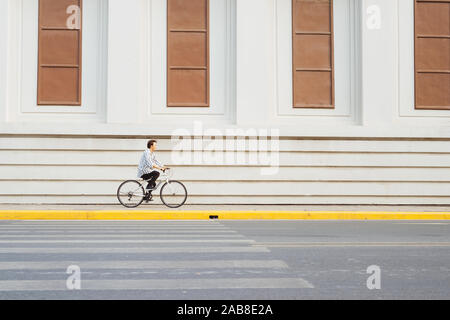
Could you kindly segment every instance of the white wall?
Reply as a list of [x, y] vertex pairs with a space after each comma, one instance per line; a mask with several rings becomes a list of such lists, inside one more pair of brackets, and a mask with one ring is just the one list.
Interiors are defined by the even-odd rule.
[[153, 0], [144, 2], [149, 6], [147, 10], [148, 14], [145, 18], [149, 23], [148, 28], [144, 34], [145, 38], [149, 40], [148, 59], [142, 66], [148, 73], [148, 81], [146, 89], [148, 93], [148, 100], [145, 106], [147, 110], [146, 122], [158, 119], [165, 121], [175, 118], [182, 121], [196, 119], [218, 122], [231, 123], [235, 108], [233, 90], [234, 81], [233, 77], [235, 68], [233, 57], [235, 45], [233, 19], [235, 10], [235, 0], [220, 0], [210, 1], [210, 31], [209, 36], [210, 40], [210, 108], [178, 108], [174, 107], [168, 108], [166, 99], [167, 93], [166, 87], [167, 79], [166, 75], [167, 55], [167, 0]]
[[[35, 98], [36, 16], [35, 0], [2, 0], [2, 24], [8, 23], [8, 27], [0, 30], [0, 68], [7, 66], [7, 87], [3, 72], [0, 76], [0, 121], [7, 116], [7, 122], [2, 124], [2, 133], [103, 134], [169, 135], [181, 125], [191, 128], [193, 120], [203, 120], [207, 125], [221, 129], [230, 126], [279, 127], [282, 135], [298, 136], [399, 137], [450, 137], [449, 111], [413, 110], [413, 83], [411, 66], [413, 62], [412, 39], [413, 18], [411, 5], [413, 0], [335, 0], [337, 103], [336, 110], [294, 110], [289, 107], [292, 76], [290, 68], [291, 50], [290, 16], [289, 12], [290, 0], [213, 0], [211, 20], [212, 52], [212, 107], [207, 109], [165, 109], [165, 0], [96, 0], [97, 8], [86, 15], [85, 27], [97, 31], [86, 37], [83, 49], [86, 55], [83, 71], [87, 82], [93, 80], [93, 85], [82, 85], [95, 92], [85, 109], [38, 108], [30, 102]], [[380, 10], [381, 20], [380, 29], [369, 29], [367, 23], [371, 16], [366, 9], [375, 4]], [[7, 90], [7, 112], [1, 108]], [[98, 10], [98, 24], [93, 23], [94, 10]], [[88, 67], [99, 62], [100, 70]], [[88, 127], [84, 125], [87, 120], [96, 124]]]
[[[171, 151], [175, 145], [167, 138], [160, 138], [159, 143], [158, 159], [174, 168], [174, 178], [181, 180], [186, 184], [190, 195], [187, 203], [232, 204], [246, 203], [251, 204], [413, 204], [450, 205], [450, 155], [450, 141], [384, 139], [380, 140], [350, 139], [280, 139], [279, 170], [275, 175], [262, 175], [263, 166], [238, 163], [231, 165], [224, 161], [202, 166], [194, 163], [174, 164]], [[122, 181], [135, 178], [139, 158], [146, 143], [146, 138], [106, 138], [58, 136], [50, 137], [5, 137], [0, 135], [0, 203], [77, 203], [118, 204], [115, 194], [118, 187]]]
[[108, 98], [107, 119], [107, 123], [139, 123], [139, 110], [142, 106], [138, 97], [143, 93], [140, 90], [140, 70], [139, 65], [142, 46], [140, 42], [140, 15], [139, 17], [140, 4], [140, 0], [130, 0], [126, 1], [118, 0], [109, 0], [108, 7], [108, 75], [107, 94]]
[[237, 124], [242, 125], [256, 125], [264, 123], [272, 126], [295, 127], [302, 126], [307, 130], [312, 127], [323, 126], [324, 131], [331, 125], [349, 126], [357, 124], [361, 107], [358, 90], [359, 76], [359, 60], [360, 50], [359, 31], [361, 27], [359, 21], [359, 2], [352, 0], [334, 0], [335, 60], [336, 107], [332, 110], [294, 109], [292, 94], [292, 27], [291, 0], [249, 0], [247, 1], [238, 1], [237, 12], [237, 28], [238, 32], [237, 43], [237, 77], [238, 93]]
[[83, 30], [82, 85], [82, 106], [38, 106], [36, 97], [37, 91], [38, 24], [38, 1], [32, 0], [18, 0], [9, 2], [10, 8], [10, 62], [11, 66], [9, 76], [8, 121], [13, 122], [87, 122], [104, 122], [106, 105], [105, 96], [106, 65], [105, 44], [107, 8], [107, 0], [93, 0], [84, 2], [83, 21]]
[[[218, 129], [251, 127], [260, 128], [274, 127], [280, 129], [280, 172], [274, 176], [261, 176], [259, 166], [221, 164], [204, 167], [186, 164], [176, 165], [176, 178], [185, 181], [191, 194], [190, 203], [409, 204], [450, 204], [449, 111], [413, 111], [412, 0], [335, 0], [337, 38], [336, 59], [340, 90], [336, 111], [294, 110], [288, 108], [291, 80], [290, 59], [289, 0], [210, 0], [218, 5], [212, 15], [214, 40], [212, 71], [217, 78], [212, 85], [212, 108], [205, 110], [166, 110], [164, 106], [165, 34], [164, 0], [95, 0], [99, 6], [97, 24], [94, 15], [88, 16], [85, 26], [96, 30], [84, 45], [88, 65], [99, 61], [100, 69], [88, 68], [86, 75], [96, 75], [97, 100], [85, 114], [68, 109], [46, 110], [35, 114], [31, 101], [36, 94], [34, 87], [36, 54], [36, 8], [32, 0], [2, 0], [0, 4], [0, 203], [117, 203], [114, 194], [120, 181], [134, 177], [139, 156], [148, 137], [160, 136], [162, 160], [170, 165], [171, 136], [175, 128], [185, 127], [193, 133], [193, 120], [203, 120], [205, 130]], [[374, 16], [366, 10], [373, 5], [380, 9], [380, 29], [367, 28]]]
[[274, 17], [272, 13], [273, 7], [270, 0], [250, 0], [242, 1], [237, 0], [237, 16], [236, 20], [237, 38], [236, 50], [237, 62], [237, 125], [248, 125], [269, 124], [270, 110], [275, 98], [273, 87], [273, 82], [275, 74], [273, 73], [274, 53]]
[[[108, 90], [108, 123], [155, 123], [168, 121], [172, 124], [195, 120], [195, 119], [213, 123], [229, 124], [233, 122], [235, 111], [235, 66], [234, 62], [235, 32], [234, 24], [235, 10], [235, 0], [228, 0], [212, 1], [210, 7], [210, 86], [211, 106], [207, 108], [167, 108], [166, 95], [166, 70], [167, 4], [166, 0], [135, 0], [129, 1], [111, 0], [109, 4], [109, 39], [108, 50], [109, 54], [108, 71], [109, 75]], [[123, 21], [131, 21], [125, 25]]]
[[[446, 110], [415, 110], [414, 93], [414, 1], [402, 0], [364, 0], [362, 13], [365, 19], [363, 30], [363, 96], [363, 124], [369, 126], [373, 125], [398, 126], [431, 126], [439, 128], [447, 132], [450, 124], [450, 112]], [[381, 22], [380, 29], [368, 29], [367, 20], [370, 16], [366, 9], [375, 4], [381, 11]]]
[[7, 65], [8, 51], [8, 20], [9, 22], [8, 13], [8, 1], [1, 1], [0, 4], [0, 128], [2, 127], [2, 123], [6, 122], [7, 102], [7, 81], [8, 69]]
[[[363, 0], [362, 13], [364, 17], [362, 31], [362, 101], [363, 105], [362, 116], [362, 121], [363, 125], [370, 126], [382, 125], [387, 126], [392, 126], [395, 109], [396, 83], [395, 73], [396, 63], [394, 36], [396, 26], [394, 20], [396, 12], [394, 10], [396, 0]], [[380, 24], [379, 29], [369, 29], [368, 24], [372, 14], [368, 13], [368, 9], [374, 4], [380, 11]]]
[[359, 1], [349, 0], [342, 0], [334, 1], [334, 47], [335, 109], [331, 110], [319, 109], [303, 109], [293, 108], [293, 87], [292, 80], [293, 76], [292, 63], [292, 0], [273, 0], [273, 10], [275, 17], [275, 86], [275, 99], [274, 106], [271, 106], [271, 121], [283, 125], [317, 125], [321, 126], [340, 125], [354, 125], [357, 121], [360, 105], [357, 100], [356, 83], [360, 80], [357, 72], [358, 64], [354, 57], [359, 54], [358, 48], [359, 44], [356, 31], [360, 28], [357, 19], [356, 9]]

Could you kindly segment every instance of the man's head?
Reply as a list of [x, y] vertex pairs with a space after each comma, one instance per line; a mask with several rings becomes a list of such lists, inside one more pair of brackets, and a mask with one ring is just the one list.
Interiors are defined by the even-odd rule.
[[147, 144], [147, 146], [150, 150], [152, 152], [156, 150], [157, 141], [155, 140], [149, 140]]

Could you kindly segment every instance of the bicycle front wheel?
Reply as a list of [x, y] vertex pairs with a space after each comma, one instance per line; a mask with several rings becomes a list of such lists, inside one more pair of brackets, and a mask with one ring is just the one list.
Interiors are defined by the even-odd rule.
[[165, 183], [162, 187], [160, 192], [160, 196], [162, 201], [167, 207], [172, 208], [178, 208], [184, 205], [187, 199], [187, 190], [185, 186], [181, 182], [177, 181], [170, 181]]
[[142, 185], [137, 181], [133, 180], [129, 180], [122, 183], [119, 187], [117, 191], [117, 197], [120, 203], [124, 206], [128, 208], [135, 208], [139, 206], [143, 202], [145, 195], [145, 191]]

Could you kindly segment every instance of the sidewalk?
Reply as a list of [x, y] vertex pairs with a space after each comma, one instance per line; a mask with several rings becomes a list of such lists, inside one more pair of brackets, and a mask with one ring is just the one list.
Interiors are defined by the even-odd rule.
[[187, 205], [179, 209], [170, 209], [161, 205], [143, 205], [136, 209], [127, 209], [119, 205], [12, 205], [0, 204], [0, 220], [208, 220], [212, 219], [227, 220], [283, 220], [287, 219], [298, 220], [450, 220], [450, 206], [435, 206], [425, 205], [421, 206], [385, 205], [380, 206], [358, 205]]

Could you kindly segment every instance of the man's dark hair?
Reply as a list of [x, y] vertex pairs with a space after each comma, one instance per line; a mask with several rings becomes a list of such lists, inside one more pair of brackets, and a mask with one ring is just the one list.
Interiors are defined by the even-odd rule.
[[147, 144], [147, 148], [151, 148], [149, 147], [154, 146], [152, 145], [158, 142], [155, 140], [149, 140]]

